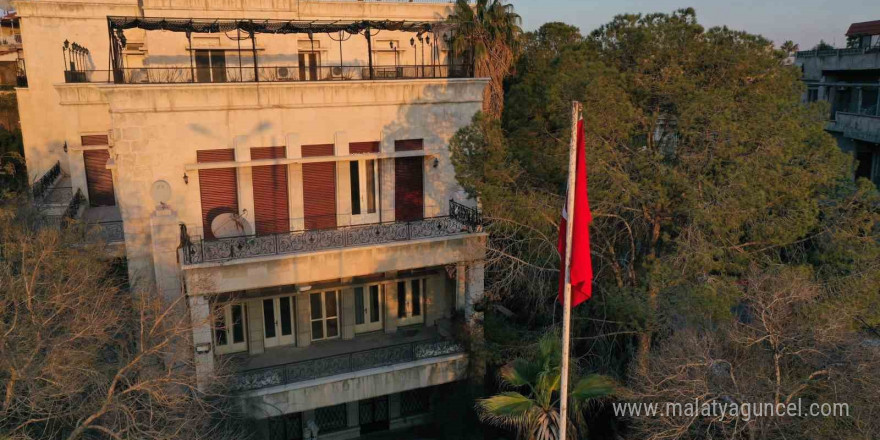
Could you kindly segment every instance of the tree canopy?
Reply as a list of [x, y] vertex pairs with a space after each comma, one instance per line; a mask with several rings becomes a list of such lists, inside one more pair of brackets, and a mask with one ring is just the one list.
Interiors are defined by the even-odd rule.
[[[817, 293], [794, 301], [816, 313], [790, 315], [801, 323], [797, 339], [812, 340], [816, 332], [861, 337], [861, 322], [880, 323], [880, 245], [880, 199], [872, 184], [852, 180], [852, 160], [824, 130], [824, 103], [804, 105], [799, 70], [783, 63], [788, 54], [763, 37], [721, 27], [708, 29], [700, 25], [692, 8], [668, 14], [622, 15], [585, 36], [572, 26], [551, 22], [524, 36], [523, 52], [506, 84], [504, 114], [499, 122], [477, 116], [473, 125], [459, 132], [450, 146], [458, 177], [472, 194], [479, 195], [493, 234], [488, 281], [491, 294], [540, 323], [552, 323], [558, 260], [554, 245], [567, 172], [570, 100], [584, 102], [590, 199], [594, 220], [591, 226], [595, 299], [577, 310], [576, 334], [594, 341], [583, 347], [596, 364], [643, 384], [657, 374], [652, 359], [686, 331], [717, 336], [721, 327], [741, 325], [744, 311], [756, 312], [760, 292], [748, 280], [770, 278], [781, 284], [793, 274]], [[796, 358], [779, 373], [767, 371], [772, 383], [792, 392], [817, 366]], [[815, 346], [830, 359], [852, 344]], [[757, 348], [777, 354], [783, 348], [757, 344]]]

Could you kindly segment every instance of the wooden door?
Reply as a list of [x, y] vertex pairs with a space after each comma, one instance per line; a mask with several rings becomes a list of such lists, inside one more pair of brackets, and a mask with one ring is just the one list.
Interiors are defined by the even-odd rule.
[[[328, 229], [335, 228], [337, 224], [336, 213], [336, 163], [332, 161], [324, 162], [306, 163], [302, 165], [304, 223], [306, 229]], [[330, 156], [334, 155], [334, 147], [331, 143], [322, 145], [310, 145], [302, 146], [302, 157]]]
[[[226, 213], [239, 214], [237, 194], [237, 176], [235, 168], [218, 168], [216, 169], [205, 169], [199, 170], [199, 179], [204, 238], [209, 239], [214, 238], [211, 228], [211, 223], [217, 215]], [[217, 149], [215, 150], [197, 150], [197, 162], [201, 163], [212, 162], [234, 162], [234, 149]]]
[[419, 157], [404, 157], [395, 159], [395, 221], [402, 222], [418, 220], [423, 218], [424, 214], [424, 200], [423, 173], [424, 159], [420, 155]]
[[115, 194], [113, 185], [112, 172], [106, 168], [109, 158], [109, 150], [87, 150], [83, 152], [90, 206], [115, 206]]
[[[254, 200], [255, 230], [258, 235], [281, 233], [290, 231], [287, 165], [269, 165], [252, 167], [253, 194]], [[260, 147], [251, 149], [251, 160], [272, 159], [280, 159], [285, 157], [285, 147]]]

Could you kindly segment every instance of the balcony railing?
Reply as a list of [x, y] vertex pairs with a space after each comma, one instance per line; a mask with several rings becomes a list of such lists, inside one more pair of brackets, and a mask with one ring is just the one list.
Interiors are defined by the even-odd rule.
[[33, 197], [35, 201], [40, 201], [47, 192], [47, 191], [51, 189], [61, 174], [60, 161], [56, 161], [56, 164], [51, 167], [42, 177], [35, 182], [32, 188]]
[[880, 45], [874, 45], [874, 46], [850, 48], [828, 49], [800, 51], [796, 52], [796, 58], [819, 57], [841, 56], [852, 55], [858, 55], [876, 52], [880, 52]]
[[251, 66], [227, 66], [223, 68], [161, 67], [126, 68], [111, 70], [65, 70], [65, 82], [70, 83], [158, 84], [200, 83], [295, 82], [322, 81], [376, 80], [443, 78], [463, 78], [472, 76], [472, 69], [467, 65], [429, 65], [418, 65], [375, 66], [371, 69], [366, 66], [272, 66], [262, 66], [255, 68]]
[[358, 371], [437, 357], [464, 352], [464, 347], [455, 341], [442, 339], [432, 341], [412, 342], [308, 360], [238, 373], [233, 376], [231, 386], [232, 390], [237, 392], [288, 384]]
[[321, 229], [299, 230], [275, 234], [253, 235], [208, 239], [189, 236], [185, 226], [181, 225], [181, 233], [184, 264], [196, 264], [266, 256], [302, 254], [324, 250], [376, 245], [422, 239], [457, 236], [477, 232], [481, 227], [481, 217], [478, 211], [450, 200], [450, 216], [433, 217], [405, 222], [389, 222]]

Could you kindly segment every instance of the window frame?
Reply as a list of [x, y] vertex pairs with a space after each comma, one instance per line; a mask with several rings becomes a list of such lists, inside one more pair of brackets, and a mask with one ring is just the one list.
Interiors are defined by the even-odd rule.
[[[359, 224], [378, 223], [379, 219], [380, 192], [379, 189], [380, 184], [379, 179], [379, 160], [373, 159], [361, 159], [349, 161], [349, 168], [348, 177], [349, 177], [351, 212], [352, 224]], [[369, 163], [372, 163], [372, 178], [373, 183], [372, 194], [373, 201], [372, 212], [368, 208], [370, 199], [369, 198], [367, 171]], [[357, 182], [353, 181], [353, 164], [357, 164]], [[355, 212], [355, 195], [357, 194], [358, 204], [358, 212]]]
[[[396, 314], [398, 325], [401, 326], [421, 324], [425, 322], [426, 308], [426, 301], [428, 281], [428, 277], [412, 277], [395, 280], [396, 286], [397, 313]], [[418, 315], [414, 314], [415, 310], [413, 298], [413, 289], [412, 291], [413, 282], [419, 282]], [[400, 301], [401, 297], [400, 288], [400, 283], [404, 283], [405, 287], [405, 291], [403, 295], [405, 301], [402, 309]], [[401, 311], [405, 313], [401, 317]]]
[[[340, 289], [326, 289], [328, 290], [311, 291], [306, 294], [309, 295], [309, 329], [311, 341], [314, 342], [337, 339], [341, 338], [342, 328], [340, 294]], [[327, 317], [326, 294], [331, 292], [335, 295], [336, 311], [336, 315]], [[321, 316], [318, 318], [314, 318], [314, 311], [312, 301], [312, 295], [320, 295], [321, 303]], [[335, 336], [328, 336], [328, 321], [336, 319], [336, 330], [337, 332]], [[314, 328], [314, 322], [322, 322], [322, 337], [315, 339]]]
[[[381, 282], [374, 282], [372, 283], [359, 284], [352, 286], [352, 292], [354, 304], [354, 324], [355, 334], [367, 333], [380, 330], [384, 328], [385, 312], [385, 284]], [[370, 303], [370, 288], [375, 287], [378, 289], [378, 300], [377, 309], [378, 321], [374, 322], [369, 322], [369, 312], [374, 309]], [[357, 303], [357, 288], [362, 288], [365, 294], [364, 299], [364, 306], [363, 310], [358, 310]], [[360, 324], [356, 322], [360, 317], [364, 317], [364, 322]]]
[[[213, 317], [211, 325], [212, 329], [212, 340], [216, 354], [227, 354], [248, 351], [248, 338], [247, 307], [244, 302], [228, 302], [230, 303], [217, 304], [213, 306]], [[226, 323], [233, 322], [233, 307], [239, 307], [241, 312], [242, 340], [239, 342], [234, 342], [235, 332], [234, 326], [226, 325]], [[221, 330], [217, 328], [219, 313], [222, 313], [225, 328]], [[220, 331], [224, 332], [226, 341], [221, 344], [218, 335]]]
[[[272, 348], [282, 346], [296, 346], [297, 325], [296, 320], [296, 295], [288, 293], [286, 294], [264, 297], [260, 299], [261, 318], [260, 319], [263, 333], [264, 348]], [[281, 299], [286, 298], [290, 301], [289, 307], [290, 313], [291, 335], [285, 335], [282, 333], [281, 312]], [[265, 301], [271, 301], [273, 309], [275, 334], [272, 338], [266, 337]]]

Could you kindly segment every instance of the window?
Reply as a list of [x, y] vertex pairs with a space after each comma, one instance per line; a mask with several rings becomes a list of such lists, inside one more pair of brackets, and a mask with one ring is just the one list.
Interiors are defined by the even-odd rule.
[[319, 428], [319, 432], [324, 434], [345, 429], [348, 425], [347, 414], [347, 404], [340, 404], [334, 406], [319, 408], [315, 410], [315, 421]]
[[223, 354], [243, 351], [247, 349], [246, 340], [245, 305], [238, 303], [218, 305], [214, 312], [214, 341], [217, 354]]
[[225, 51], [221, 50], [195, 50], [195, 55], [194, 53], [197, 82], [226, 82], [226, 64]]
[[309, 80], [314, 81], [319, 79], [318, 72], [320, 65], [320, 53], [316, 51], [315, 52], [309, 51], [300, 51], [298, 55], [298, 67], [300, 80], [304, 81]]
[[818, 89], [816, 88], [809, 88], [807, 92], [807, 102], [809, 103], [816, 102], [818, 99]]
[[292, 296], [283, 296], [274, 298], [266, 298], [262, 300], [263, 316], [264, 344], [267, 348], [276, 346], [293, 344], [295, 342], [294, 313], [294, 300]]
[[339, 315], [338, 311], [339, 297], [338, 291], [324, 291], [326, 292], [310, 293], [310, 299], [311, 335], [313, 340], [317, 340], [330, 339], [339, 337]]
[[376, 284], [365, 286], [359, 286], [354, 288], [355, 309], [355, 332], [359, 333], [380, 330], [382, 327], [382, 302], [381, 285]]
[[368, 159], [368, 160], [349, 161], [350, 167], [351, 207], [353, 216], [363, 216], [355, 223], [365, 223], [369, 221], [376, 222], [379, 218], [366, 218], [373, 214], [377, 214], [378, 184], [377, 180], [378, 170], [378, 160]]
[[398, 325], [418, 324], [424, 321], [423, 312], [423, 301], [426, 282], [425, 278], [419, 278], [402, 281], [398, 281], [397, 286], [397, 290], [398, 308], [397, 312], [398, 316]]

